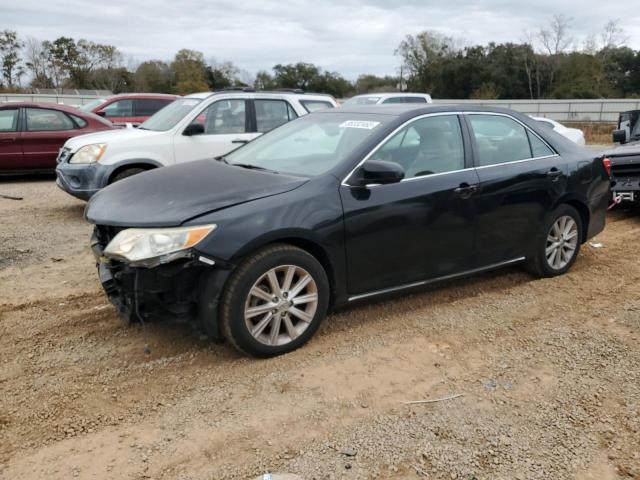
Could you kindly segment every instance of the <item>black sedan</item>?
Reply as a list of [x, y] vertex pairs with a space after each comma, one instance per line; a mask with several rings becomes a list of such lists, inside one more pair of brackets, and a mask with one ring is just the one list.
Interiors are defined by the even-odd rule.
[[318, 112], [286, 124], [224, 157], [155, 170], [114, 184], [97, 194], [88, 205], [85, 217], [96, 226], [92, 245], [98, 260], [100, 278], [109, 297], [128, 321], [168, 318], [195, 323], [213, 338], [224, 338], [246, 354], [270, 357], [290, 351], [308, 342], [329, 310], [347, 303], [521, 262], [538, 277], [563, 275], [575, 261], [581, 244], [604, 229], [610, 179], [606, 162], [527, 117], [508, 110], [473, 107], [424, 107], [406, 105], [366, 107]]

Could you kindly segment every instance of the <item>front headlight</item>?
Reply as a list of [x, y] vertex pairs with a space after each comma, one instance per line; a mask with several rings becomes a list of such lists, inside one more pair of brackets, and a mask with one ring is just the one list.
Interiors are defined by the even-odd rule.
[[121, 231], [111, 240], [103, 252], [106, 257], [126, 261], [130, 264], [151, 267], [172, 261], [178, 258], [189, 256], [189, 249], [196, 245], [217, 227], [214, 225], [205, 225], [203, 226], [168, 228], [132, 228]]
[[89, 164], [94, 163], [100, 160], [106, 150], [107, 144], [90, 144], [92, 145], [87, 145], [81, 148], [73, 155], [69, 161], [69, 163], [84, 164]]

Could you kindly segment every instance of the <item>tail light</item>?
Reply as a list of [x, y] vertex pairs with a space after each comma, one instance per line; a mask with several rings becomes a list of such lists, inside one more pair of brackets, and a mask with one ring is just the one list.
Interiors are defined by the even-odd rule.
[[605, 157], [602, 159], [603, 165], [606, 171], [608, 176], [611, 177], [611, 161], [609, 158]]

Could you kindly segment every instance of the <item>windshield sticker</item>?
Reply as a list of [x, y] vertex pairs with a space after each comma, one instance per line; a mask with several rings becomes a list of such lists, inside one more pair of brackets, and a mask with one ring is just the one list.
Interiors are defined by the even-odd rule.
[[372, 121], [354, 120], [346, 121], [339, 125], [340, 128], [354, 128], [371, 130], [378, 126], [381, 122]]

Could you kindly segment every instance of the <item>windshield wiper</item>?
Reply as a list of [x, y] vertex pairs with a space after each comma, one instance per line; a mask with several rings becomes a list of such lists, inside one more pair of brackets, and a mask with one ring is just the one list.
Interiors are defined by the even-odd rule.
[[233, 163], [229, 165], [231, 165], [243, 168], [270, 172], [271, 173], [279, 173], [277, 171], [263, 167], [251, 164], [237, 163]]

